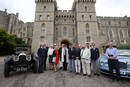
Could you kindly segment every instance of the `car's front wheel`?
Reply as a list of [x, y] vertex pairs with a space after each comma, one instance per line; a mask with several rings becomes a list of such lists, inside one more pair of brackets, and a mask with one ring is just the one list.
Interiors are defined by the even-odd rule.
[[9, 67], [7, 63], [5, 63], [4, 68], [4, 76], [7, 77], [9, 76]]
[[37, 73], [38, 69], [38, 61], [35, 61], [33, 65], [33, 73]]

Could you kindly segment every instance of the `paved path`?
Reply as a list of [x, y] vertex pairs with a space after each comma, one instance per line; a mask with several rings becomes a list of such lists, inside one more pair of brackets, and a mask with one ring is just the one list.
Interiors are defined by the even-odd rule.
[[44, 73], [40, 74], [34, 74], [31, 72], [19, 73], [15, 73], [11, 74], [11, 76], [7, 78], [4, 78], [3, 73], [4, 66], [3, 59], [0, 59], [0, 87], [130, 87], [130, 80], [127, 79], [123, 80], [123, 84], [120, 84], [116, 82], [112, 82], [114, 83], [109, 82], [108, 76], [104, 75], [99, 76], [101, 77], [96, 76], [88, 77], [84, 77], [81, 75], [76, 75], [73, 73], [71, 73], [67, 71], [66, 72], [64, 71], [60, 71], [56, 72], [50, 71], [49, 70]]

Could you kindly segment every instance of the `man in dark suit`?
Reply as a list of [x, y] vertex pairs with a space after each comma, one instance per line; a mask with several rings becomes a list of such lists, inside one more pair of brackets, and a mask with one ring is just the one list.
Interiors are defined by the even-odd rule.
[[63, 44], [60, 45], [62, 45], [59, 49], [59, 65], [60, 63], [59, 68], [62, 69], [63, 67], [63, 65], [61, 59], [62, 54], [62, 50]]
[[69, 53], [69, 70], [71, 73], [73, 69], [75, 73], [75, 58], [76, 60], [75, 55], [76, 55], [75, 52], [75, 46], [74, 48], [70, 42]]
[[45, 45], [47, 44], [44, 44], [45, 54], [44, 67], [43, 67], [45, 71], [46, 69], [46, 62], [48, 54], [48, 49], [50, 48]]
[[100, 55], [99, 50], [100, 49], [96, 48], [95, 43], [92, 43], [91, 54], [91, 58], [93, 69], [94, 75], [98, 75], [99, 77], [100, 73], [99, 69], [99, 65], [98, 62], [99, 64], [98, 60]]
[[38, 71], [39, 73], [43, 73], [43, 68], [44, 62], [43, 62], [45, 59], [45, 51], [44, 44], [41, 44], [39, 49], [38, 50], [37, 54], [39, 58], [39, 67]]
[[75, 52], [75, 56], [76, 60], [75, 58], [75, 64], [76, 74], [80, 74], [81, 70], [81, 60], [80, 51], [81, 53], [80, 45], [76, 44]]

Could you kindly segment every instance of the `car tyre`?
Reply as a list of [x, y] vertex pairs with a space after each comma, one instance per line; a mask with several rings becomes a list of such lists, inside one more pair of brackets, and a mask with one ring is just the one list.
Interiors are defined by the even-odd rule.
[[4, 68], [4, 76], [7, 77], [9, 76], [9, 67], [7, 63], [5, 63]]
[[38, 69], [38, 61], [35, 61], [33, 65], [33, 73], [37, 73]]

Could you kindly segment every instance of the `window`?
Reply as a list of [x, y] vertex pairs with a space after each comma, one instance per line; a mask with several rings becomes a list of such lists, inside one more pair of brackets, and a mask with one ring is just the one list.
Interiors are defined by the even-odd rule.
[[112, 30], [110, 30], [109, 33], [109, 39], [112, 40], [113, 38]]
[[39, 15], [39, 20], [41, 20], [42, 15]]
[[130, 39], [130, 29], [128, 29], [128, 36]]
[[92, 15], [89, 15], [91, 21], [92, 18]]
[[87, 6], [85, 6], [85, 11], [87, 11]]
[[47, 19], [50, 19], [50, 17], [51, 16], [47, 15]]
[[67, 29], [65, 27], [63, 32], [64, 34], [64, 36], [67, 36]]
[[82, 19], [84, 19], [84, 15], [82, 15]]
[[45, 32], [46, 26], [44, 22], [41, 27], [41, 32]]
[[108, 24], [111, 25], [111, 22], [109, 20]]
[[23, 37], [25, 37], [25, 33], [23, 33]]
[[123, 39], [123, 33], [121, 29], [120, 32], [120, 39]]
[[87, 33], [91, 32], [89, 30], [89, 24], [86, 24], [86, 33]]
[[73, 35], [74, 37], [75, 33], [74, 28], [72, 29]]
[[58, 36], [58, 29], [56, 27], [56, 39]]
[[26, 28], [24, 28], [24, 32], [26, 32]]
[[86, 41], [88, 42], [92, 41], [91, 40], [90, 36], [87, 36]]
[[44, 10], [46, 7], [47, 6], [44, 6]]
[[129, 24], [129, 22], [127, 22], [127, 27]]

